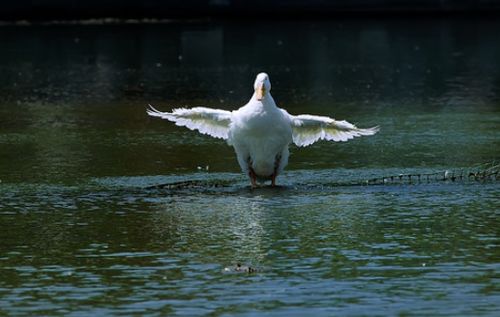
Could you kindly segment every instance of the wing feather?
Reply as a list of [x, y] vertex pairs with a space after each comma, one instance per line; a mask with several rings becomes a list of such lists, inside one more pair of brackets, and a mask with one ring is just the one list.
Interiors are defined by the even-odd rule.
[[338, 121], [328, 117], [323, 116], [303, 115], [294, 116], [290, 115], [292, 124], [293, 142], [298, 146], [304, 147], [312, 144], [320, 140], [337, 141], [347, 141], [355, 137], [372, 135], [380, 131], [378, 126], [366, 129], [361, 129], [346, 121]]
[[197, 107], [189, 109], [185, 108], [177, 108], [172, 110], [172, 112], [162, 112], [149, 105], [149, 109], [147, 109], [147, 114], [154, 117], [158, 117], [164, 119], [174, 122], [178, 126], [184, 126], [192, 130], [198, 130], [200, 133], [209, 135], [216, 138], [227, 139], [228, 137], [229, 126], [231, 121], [232, 113], [228, 111], [203, 107]]

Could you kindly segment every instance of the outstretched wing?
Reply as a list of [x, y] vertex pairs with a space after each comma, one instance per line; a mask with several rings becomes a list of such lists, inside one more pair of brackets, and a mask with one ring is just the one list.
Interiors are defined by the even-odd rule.
[[378, 132], [379, 128], [378, 126], [366, 129], [361, 129], [346, 121], [337, 121], [331, 118], [323, 116], [303, 115], [294, 116], [290, 115], [292, 124], [293, 142], [298, 146], [308, 146], [319, 140], [340, 141], [346, 141], [355, 137], [372, 135]]
[[173, 109], [172, 112], [160, 112], [152, 106], [150, 104], [146, 114], [164, 119], [174, 122], [179, 126], [184, 126], [192, 130], [198, 130], [200, 133], [209, 135], [216, 138], [227, 139], [228, 137], [228, 132], [232, 114], [230, 111], [200, 107], [190, 108], [192, 109], [181, 108]]

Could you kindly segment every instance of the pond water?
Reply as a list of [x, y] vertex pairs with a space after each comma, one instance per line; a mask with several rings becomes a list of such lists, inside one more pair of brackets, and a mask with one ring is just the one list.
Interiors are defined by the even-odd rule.
[[[370, 20], [355, 19], [328, 21], [199, 22], [142, 25], [0, 26], [0, 273], [0, 315], [187, 315], [339, 315], [497, 315], [500, 308], [500, 186], [498, 181], [438, 181], [370, 186], [341, 186], [337, 184], [402, 173], [419, 174], [482, 168], [477, 165], [500, 160], [500, 21], [481, 19], [448, 19]], [[222, 142], [145, 115], [148, 102], [165, 111], [175, 106], [203, 105], [231, 110], [240, 107], [251, 97], [254, 76], [262, 70], [270, 74], [275, 101], [290, 112], [327, 115], [366, 127], [381, 125], [377, 135], [339, 143], [319, 142], [307, 148], [291, 147], [290, 165], [278, 179], [280, 187], [251, 190], [245, 176], [241, 174], [232, 149]], [[163, 187], [157, 185], [181, 182], [193, 186]], [[256, 272], [237, 271], [237, 264], [251, 267]]]

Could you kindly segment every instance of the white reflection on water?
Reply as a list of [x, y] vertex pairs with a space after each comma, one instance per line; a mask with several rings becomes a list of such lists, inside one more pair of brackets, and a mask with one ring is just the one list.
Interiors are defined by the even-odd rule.
[[[217, 257], [221, 245], [226, 245], [230, 248], [225, 250], [227, 256], [232, 260], [231, 264], [253, 262], [261, 262], [265, 254], [262, 245], [263, 228], [261, 222], [268, 208], [265, 200], [258, 196], [252, 197], [226, 195], [202, 196], [198, 198], [177, 196], [165, 198], [166, 202], [160, 203], [153, 215], [153, 230], [161, 235], [168, 231], [168, 236], [175, 236], [172, 242], [173, 251], [178, 250], [182, 252], [202, 252], [211, 257]], [[209, 251], [212, 246], [215, 250], [213, 254]], [[206, 238], [211, 242], [207, 243]]]

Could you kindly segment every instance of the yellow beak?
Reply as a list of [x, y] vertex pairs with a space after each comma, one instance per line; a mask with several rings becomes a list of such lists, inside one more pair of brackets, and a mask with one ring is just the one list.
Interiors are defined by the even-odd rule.
[[265, 94], [265, 88], [263, 84], [261, 84], [257, 87], [256, 92], [256, 97], [258, 101], [259, 99], [259, 101], [263, 99]]

